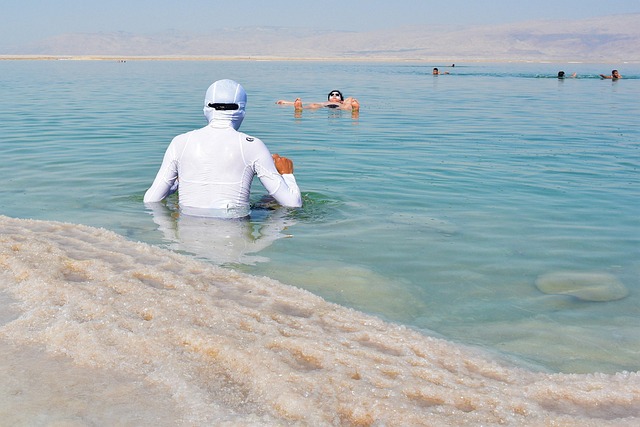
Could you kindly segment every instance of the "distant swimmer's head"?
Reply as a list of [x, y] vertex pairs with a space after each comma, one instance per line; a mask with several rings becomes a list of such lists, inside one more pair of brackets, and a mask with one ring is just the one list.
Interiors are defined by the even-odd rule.
[[344, 99], [342, 93], [338, 90], [332, 90], [328, 95], [328, 101], [334, 101], [332, 102], [343, 101]]
[[228, 121], [235, 130], [238, 130], [244, 118], [247, 99], [247, 95], [243, 87], [238, 83], [232, 80], [224, 79], [215, 82], [206, 90], [203, 113], [209, 122], [215, 121], [220, 122]]
[[563, 71], [559, 71], [558, 74], [558, 78], [564, 78], [565, 76], [565, 72]]

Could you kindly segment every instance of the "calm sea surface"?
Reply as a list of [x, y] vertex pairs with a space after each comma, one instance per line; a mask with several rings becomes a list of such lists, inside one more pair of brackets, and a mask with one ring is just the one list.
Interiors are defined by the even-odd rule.
[[[197, 425], [209, 422], [254, 425], [288, 423], [349, 425], [368, 420], [388, 425], [412, 425], [410, 414], [426, 410], [434, 422], [461, 425], [500, 423], [489, 414], [501, 413], [508, 422], [519, 423], [517, 416], [536, 414], [529, 422], [577, 417], [588, 425], [639, 416], [636, 373], [640, 366], [640, 65], [624, 64], [458, 64], [380, 63], [137, 61], [0, 61], [0, 156], [3, 174], [0, 239], [6, 244], [0, 281], [0, 346], [10, 362], [0, 362], [1, 375], [10, 377], [18, 365], [41, 377], [41, 370], [70, 370], [78, 380], [69, 389], [96, 375], [114, 394], [138, 397], [120, 402], [132, 424], [156, 420]], [[250, 96], [242, 131], [262, 139], [272, 151], [292, 158], [305, 207], [291, 211], [270, 204], [259, 181], [254, 182], [252, 217], [245, 221], [204, 220], [177, 215], [176, 199], [149, 207], [141, 201], [173, 136], [204, 125], [202, 102], [207, 85], [220, 78], [236, 79]], [[307, 355], [322, 336], [341, 349], [354, 347], [338, 331], [357, 333], [370, 366], [356, 358], [332, 364], [363, 366], [348, 374], [343, 387], [365, 396], [347, 381], [360, 380], [383, 363], [368, 351], [401, 358], [393, 346], [405, 341], [421, 349], [430, 338], [454, 348], [423, 350], [468, 365], [507, 359], [516, 371], [488, 376], [534, 390], [533, 383], [564, 382], [562, 374], [600, 374], [568, 377], [589, 389], [597, 379], [615, 395], [612, 412], [599, 413], [602, 401], [568, 397], [565, 407], [547, 396], [570, 393], [555, 383], [502, 409], [469, 394], [469, 405], [424, 388], [398, 391], [420, 374], [401, 371], [396, 361], [367, 390], [381, 390], [395, 381], [394, 392], [417, 404], [396, 420], [372, 411], [382, 394], [354, 404], [317, 397], [315, 405], [334, 415], [313, 417], [304, 400], [322, 394], [312, 385], [328, 380], [327, 356], [339, 350]], [[57, 379], [51, 379], [51, 390], [21, 394], [7, 386], [12, 405], [1, 409], [19, 423], [80, 420], [78, 424], [120, 419], [89, 411], [69, 412], [67, 403], [51, 403]], [[360, 99], [360, 115], [325, 109], [294, 114], [293, 108], [275, 105], [277, 99], [323, 101], [332, 88]], [[296, 331], [319, 327], [320, 334], [287, 347], [270, 334], [289, 338], [282, 325], [260, 331], [250, 323], [263, 316], [296, 318]], [[274, 339], [249, 351], [246, 337], [231, 345], [229, 335], [244, 330]], [[245, 310], [218, 305], [221, 295], [237, 304], [253, 292], [271, 306], [244, 304]], [[222, 291], [209, 302], [196, 284], [201, 276], [220, 283]], [[138, 362], [127, 362], [125, 341], [150, 353]], [[303, 393], [276, 382], [273, 372], [309, 386]], [[454, 368], [443, 365], [440, 381], [450, 389], [474, 386], [445, 378]], [[102, 291], [137, 277], [138, 292], [114, 289], [111, 297]], [[167, 329], [122, 324], [132, 315], [145, 324], [167, 321]], [[199, 364], [193, 354], [215, 358], [223, 373]], [[314, 316], [337, 309], [344, 323], [334, 324]], [[265, 370], [236, 365], [243, 350]], [[616, 67], [625, 78], [614, 82], [596, 77]], [[152, 293], [178, 287], [184, 281], [190, 290], [162, 297]], [[266, 350], [285, 358], [281, 372], [271, 365]], [[177, 324], [193, 314], [190, 310], [208, 313], [179, 328]], [[232, 317], [237, 324], [229, 334], [221, 327]], [[103, 228], [121, 235], [101, 234], [82, 225]], [[431, 76], [433, 65], [452, 74]], [[560, 69], [578, 78], [555, 79]], [[116, 310], [114, 297], [131, 299]], [[626, 386], [635, 391], [635, 398], [622, 397]], [[137, 371], [140, 380], [117, 380]], [[406, 403], [387, 400], [394, 411]], [[34, 418], [19, 418], [19, 406]], [[183, 379], [210, 375], [200, 383]], [[205, 344], [214, 330], [217, 344]], [[171, 402], [147, 410], [151, 402]], [[226, 359], [221, 348], [234, 348]], [[27, 248], [37, 261], [27, 262]]]

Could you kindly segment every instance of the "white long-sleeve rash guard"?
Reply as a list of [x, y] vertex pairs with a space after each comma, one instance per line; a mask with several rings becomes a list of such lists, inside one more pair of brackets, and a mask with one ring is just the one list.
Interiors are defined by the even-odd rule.
[[[160, 169], [153, 183], [144, 196], [144, 203], [161, 201], [175, 190], [179, 183], [179, 204], [182, 213], [195, 216], [236, 217], [247, 216], [250, 212], [249, 197], [253, 177], [257, 175], [268, 192], [284, 207], [302, 207], [301, 194], [293, 174], [279, 175], [269, 150], [262, 141], [238, 131], [244, 118], [247, 95], [242, 86], [233, 80], [223, 79], [215, 82], [208, 88], [205, 96], [203, 112], [209, 124], [205, 127], [174, 137], [167, 150]], [[216, 108], [225, 106], [236, 108]]]
[[293, 174], [279, 175], [269, 150], [261, 140], [237, 131], [223, 120], [222, 126], [214, 119], [208, 126], [175, 137], [167, 149], [160, 169], [152, 185], [144, 196], [144, 203], [160, 201], [169, 195], [179, 176], [179, 204], [182, 212], [189, 215], [204, 216], [241, 217], [249, 214], [249, 203], [250, 189], [253, 178], [256, 174], [268, 192], [272, 196], [283, 206], [292, 207], [302, 207], [301, 194]]

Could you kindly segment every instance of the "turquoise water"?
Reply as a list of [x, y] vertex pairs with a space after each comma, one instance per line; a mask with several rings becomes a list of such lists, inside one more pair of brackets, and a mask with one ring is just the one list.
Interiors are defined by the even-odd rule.
[[[564, 64], [458, 64], [449, 75], [431, 76], [429, 65], [408, 63], [222, 62], [158, 61], [7, 61], [0, 63], [2, 143], [0, 149], [5, 177], [1, 214], [12, 217], [62, 221], [106, 228], [131, 239], [169, 248], [256, 275], [264, 275], [310, 291], [331, 301], [455, 340], [497, 350], [557, 372], [611, 372], [638, 369], [640, 244], [639, 129], [640, 70], [637, 65], [618, 65], [625, 79], [608, 82], [595, 77], [612, 65]], [[142, 195], [153, 179], [166, 146], [174, 135], [202, 125], [201, 100], [208, 84], [218, 78], [234, 78], [244, 85], [250, 98], [243, 130], [262, 138], [273, 151], [292, 158], [306, 206], [298, 211], [270, 210], [261, 200], [264, 191], [257, 180], [254, 189], [255, 215], [236, 229], [232, 253], [224, 253], [228, 241], [217, 242], [219, 227], [173, 218], [175, 199], [154, 212], [142, 204]], [[535, 280], [555, 272], [603, 275], [626, 288], [628, 295], [620, 300], [606, 285], [598, 302], [541, 292]], [[358, 98], [363, 106], [358, 118], [345, 111], [306, 111], [296, 118], [291, 108], [274, 105], [276, 99], [322, 100], [333, 87]], [[578, 79], [554, 78], [557, 70], [578, 71]]]
[[[622, 81], [601, 80], [596, 75], [614, 68], [609, 64], [489, 64], [345, 63], [243, 61], [0, 61], [0, 156], [5, 179], [0, 191], [0, 377], [0, 415], [11, 425], [612, 425], [638, 425], [640, 378], [640, 278], [639, 65], [619, 64]], [[242, 130], [263, 139], [272, 151], [292, 158], [305, 207], [292, 210], [272, 206], [256, 180], [251, 219], [240, 222], [178, 216], [175, 199], [147, 207], [141, 202], [172, 136], [204, 125], [201, 102], [210, 82], [230, 77], [244, 84], [250, 99]], [[361, 100], [361, 114], [329, 110], [295, 112], [274, 102], [278, 99], [322, 100], [335, 87]], [[554, 77], [560, 68], [579, 77], [560, 81]], [[433, 65], [452, 73], [433, 77]]]

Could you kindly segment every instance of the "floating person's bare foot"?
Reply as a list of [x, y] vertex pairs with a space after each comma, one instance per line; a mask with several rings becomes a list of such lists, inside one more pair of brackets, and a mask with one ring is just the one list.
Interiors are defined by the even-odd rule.
[[303, 109], [303, 105], [301, 100], [300, 98], [296, 98], [296, 99], [294, 102], [294, 108], [297, 112], [298, 111]]
[[358, 101], [354, 97], [351, 102], [351, 106], [353, 111], [359, 111], [360, 105]]

